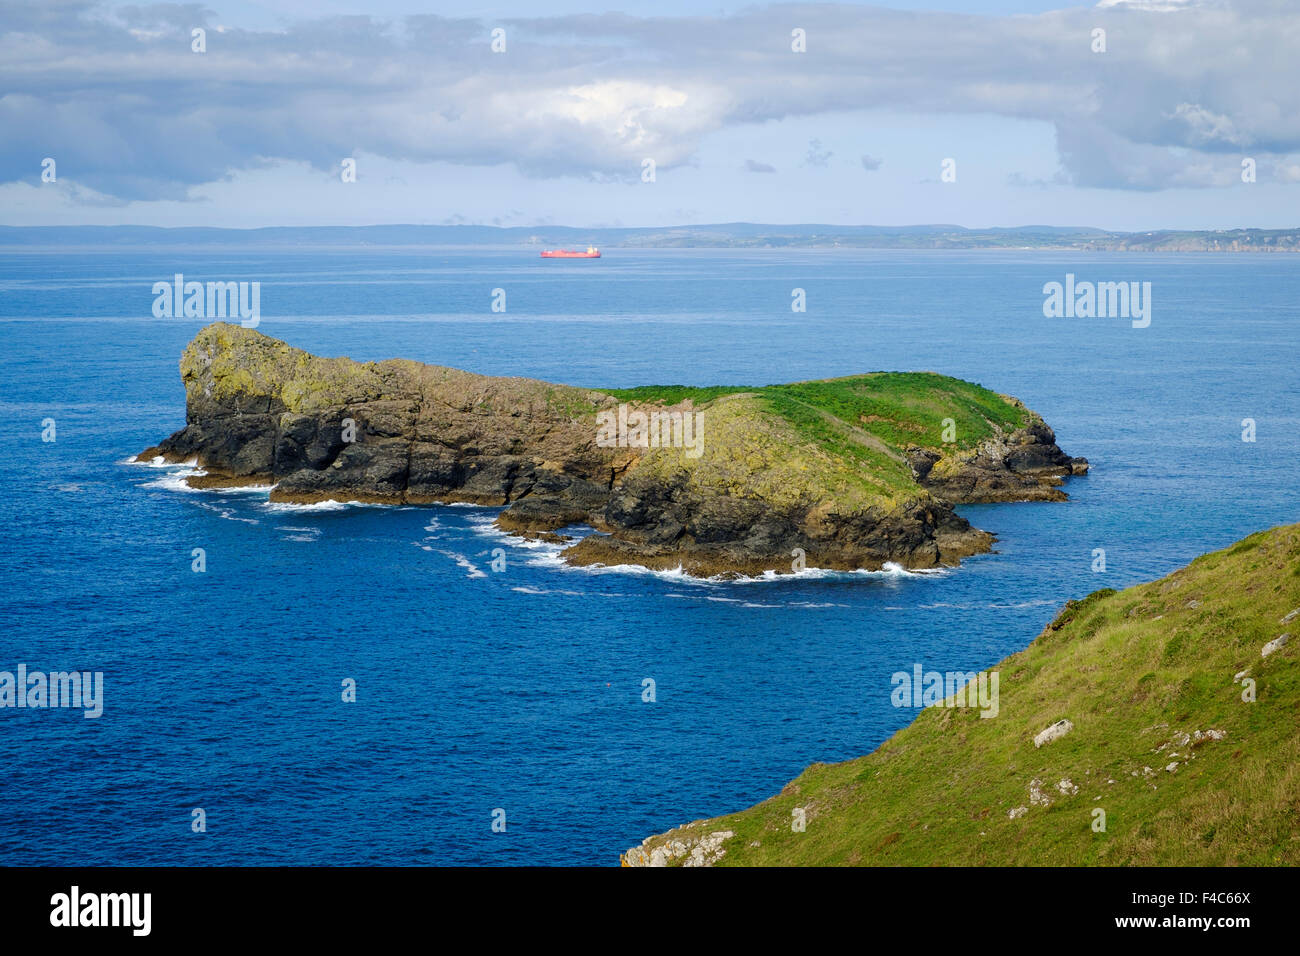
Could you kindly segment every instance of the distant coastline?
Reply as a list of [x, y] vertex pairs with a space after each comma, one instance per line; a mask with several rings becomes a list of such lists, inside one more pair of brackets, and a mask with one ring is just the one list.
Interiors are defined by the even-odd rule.
[[950, 225], [880, 226], [792, 225], [728, 223], [689, 226], [600, 228], [553, 226], [406, 225], [277, 227], [248, 229], [136, 226], [0, 226], [0, 247], [261, 244], [390, 245], [550, 247], [577, 243], [612, 248], [670, 249], [675, 248], [789, 249], [843, 248], [920, 250], [967, 249], [1244, 253], [1300, 252], [1300, 229], [1167, 230], [1123, 232], [1083, 227], [1030, 226], [978, 229]]

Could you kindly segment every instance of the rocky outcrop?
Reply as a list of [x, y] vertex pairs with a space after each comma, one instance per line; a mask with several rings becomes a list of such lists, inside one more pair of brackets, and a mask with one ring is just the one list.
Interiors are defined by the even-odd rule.
[[790, 571], [802, 560], [803, 566], [843, 570], [862, 569], [877, 570], [890, 561], [914, 569], [957, 563], [962, 558], [989, 550], [994, 536], [974, 528], [942, 501], [920, 496], [894, 509], [869, 507], [838, 513], [815, 501], [786, 508], [770, 507], [760, 499], [718, 494], [692, 486], [688, 477], [680, 473], [663, 482], [634, 472], [612, 493], [603, 518], [612, 535], [587, 537], [566, 552], [566, 557], [574, 564], [634, 564], [657, 569], [681, 568], [698, 577], [731, 573], [754, 575], [770, 570]]
[[907, 450], [907, 461], [920, 485], [950, 501], [961, 504], [1032, 500], [1066, 500], [1066, 495], [1058, 487], [1068, 476], [1087, 474], [1087, 459], [1068, 456], [1057, 446], [1054, 431], [1041, 420], [1034, 420], [1027, 426], [982, 442], [973, 450], [947, 452], [913, 446]]
[[685, 867], [712, 867], [726, 855], [725, 843], [736, 835], [730, 830], [695, 833], [691, 832], [695, 824], [687, 824], [660, 844], [652, 847], [648, 838], [642, 846], [629, 849], [621, 858], [621, 865], [625, 867], [651, 867], [655, 868], [679, 865]]
[[597, 409], [615, 400], [598, 393], [525, 379], [495, 378], [401, 360], [369, 363], [315, 357], [252, 330], [221, 322], [203, 329], [186, 349], [180, 365], [187, 398], [186, 427], [137, 457], [178, 462], [194, 460], [205, 473], [188, 479], [192, 486], [274, 484], [271, 500], [308, 503], [331, 499], [386, 503], [464, 502], [500, 506], [528, 501], [514, 513], [515, 527], [546, 529], [596, 517], [606, 504], [613, 481], [635, 458], [624, 449], [597, 448], [590, 420]]
[[620, 408], [619, 399], [602, 392], [519, 378], [495, 378], [403, 360], [362, 363], [314, 356], [253, 330], [219, 322], [199, 331], [179, 363], [187, 397], [186, 426], [137, 458], [196, 463], [202, 471], [187, 480], [195, 486], [270, 484], [274, 501], [310, 503], [329, 499], [387, 503], [463, 502], [504, 507], [497, 524], [513, 534], [544, 535], [577, 523], [597, 529], [564, 553], [572, 563], [633, 563], [702, 575], [791, 570], [800, 566], [873, 570], [892, 560], [910, 568], [949, 564], [989, 548], [993, 539], [952, 511], [962, 502], [1064, 498], [1058, 486], [1066, 476], [1086, 471], [1086, 462], [1063, 455], [1047, 425], [1014, 400], [989, 395], [1025, 424], [1013, 429], [988, 421], [990, 436], [976, 446], [896, 447], [817, 408], [816, 432], [774, 412], [763, 394], [738, 391], [700, 403], [636, 405], [662, 414], [694, 416], [698, 446], [692, 451], [665, 441], [659, 448], [600, 440], [599, 417]]

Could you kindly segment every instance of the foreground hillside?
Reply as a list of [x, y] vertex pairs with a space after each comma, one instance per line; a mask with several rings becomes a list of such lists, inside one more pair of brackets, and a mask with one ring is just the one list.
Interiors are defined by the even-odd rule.
[[1064, 455], [1047, 423], [1017, 400], [956, 379], [930, 373], [880, 373], [778, 386], [596, 390], [521, 378], [491, 377], [399, 359], [367, 363], [320, 357], [236, 324], [216, 323], [201, 330], [183, 352], [179, 368], [186, 388], [186, 426], [138, 458], [196, 463], [195, 487], [272, 484], [272, 500], [305, 503], [334, 499], [407, 504], [462, 502], [505, 507], [497, 523], [513, 533], [550, 535], [570, 525], [586, 524], [598, 530], [564, 552], [570, 562], [679, 567], [697, 575], [791, 571], [796, 550], [807, 567], [877, 569], [890, 560], [913, 568], [949, 564], [990, 547], [991, 536], [972, 527], [952, 509], [958, 502], [1061, 499], [1064, 478], [1087, 471], [1086, 461]]
[[[649, 840], [624, 854], [625, 864], [816, 865], [1294, 865], [1300, 862], [1300, 669], [1293, 632], [1300, 631], [1300, 524], [1254, 534], [1226, 550], [1205, 555], [1163, 579], [1117, 592], [1104, 589], [1067, 606], [1029, 647], [998, 664], [1000, 695], [997, 717], [984, 718], [973, 708], [930, 707], [868, 756], [833, 765], [814, 764], [773, 798], [740, 813], [694, 823]], [[1045, 742], [1042, 732], [1064, 720], [1072, 729]], [[807, 822], [803, 833], [791, 827], [799, 809]]]

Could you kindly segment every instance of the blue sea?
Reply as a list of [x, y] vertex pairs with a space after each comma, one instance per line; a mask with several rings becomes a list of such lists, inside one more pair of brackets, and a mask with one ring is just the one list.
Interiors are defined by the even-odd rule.
[[[619, 852], [674, 825], [747, 807], [773, 794], [809, 764], [863, 755], [916, 716], [890, 703], [894, 671], [981, 669], [1028, 645], [1066, 600], [1155, 578], [1253, 531], [1300, 519], [1294, 484], [1300, 443], [1300, 260], [1283, 255], [1166, 255], [999, 252], [608, 250], [601, 261], [545, 261], [527, 249], [279, 247], [0, 249], [0, 405], [2, 505], [0, 669], [102, 671], [103, 716], [87, 720], [79, 710], [0, 709], [0, 864], [617, 864]], [[1048, 420], [1068, 454], [1088, 457], [1093, 471], [1068, 483], [1070, 502], [966, 506], [961, 513], [998, 537], [996, 551], [936, 573], [808, 574], [774, 581], [704, 582], [666, 573], [566, 568], [553, 548], [497, 534], [491, 508], [271, 505], [264, 490], [187, 491], [175, 470], [124, 463], [185, 423], [178, 357], [203, 320], [153, 318], [151, 286], [180, 272], [188, 279], [261, 281], [261, 331], [313, 352], [370, 361], [399, 356], [496, 375], [519, 375], [584, 385], [767, 383], [885, 370], [936, 370], [1019, 397]], [[1120, 318], [1044, 318], [1042, 286], [1070, 273], [1080, 281], [1150, 281], [1153, 321], [1143, 330]], [[807, 312], [791, 311], [793, 289], [805, 289]], [[506, 312], [492, 312], [493, 289], [505, 289]], [[341, 700], [344, 680], [356, 680], [356, 702]], [[206, 572], [192, 571], [194, 548], [205, 550]], [[1256, 441], [1242, 441], [1244, 419], [1255, 421]]]

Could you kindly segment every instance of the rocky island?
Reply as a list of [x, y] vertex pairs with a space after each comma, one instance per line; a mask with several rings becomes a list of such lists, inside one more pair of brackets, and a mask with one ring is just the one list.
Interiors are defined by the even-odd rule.
[[267, 484], [273, 501], [308, 503], [329, 500], [416, 504], [462, 502], [503, 507], [497, 525], [511, 533], [549, 536], [572, 524], [597, 529], [563, 552], [571, 564], [635, 564], [702, 575], [786, 572], [797, 566], [874, 570], [891, 561], [912, 569], [944, 565], [990, 548], [993, 538], [953, 512], [955, 504], [1062, 499], [1064, 478], [1087, 472], [1088, 463], [1061, 452], [1050, 426], [1018, 400], [939, 374], [881, 372], [827, 380], [752, 387], [589, 389], [522, 378], [491, 377], [405, 360], [365, 362], [315, 356], [251, 329], [220, 321], [202, 329], [180, 357], [186, 395], [186, 426], [136, 459], [194, 463], [201, 470], [187, 480], [194, 487]]

